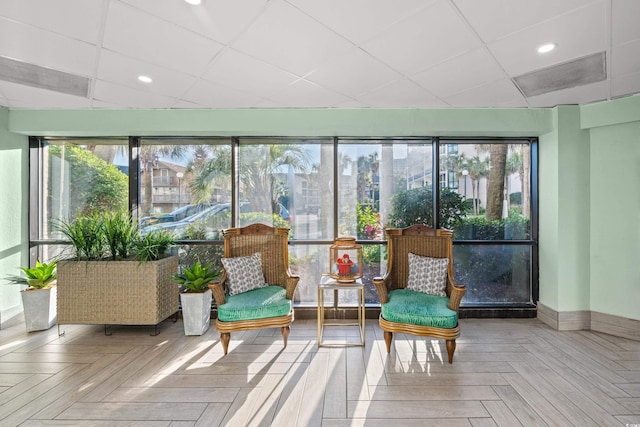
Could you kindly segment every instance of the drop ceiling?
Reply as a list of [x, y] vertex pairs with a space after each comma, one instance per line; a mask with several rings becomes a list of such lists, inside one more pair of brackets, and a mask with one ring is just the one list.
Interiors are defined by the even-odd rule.
[[[48, 84], [39, 88], [33, 76], [21, 83], [22, 74], [6, 78], [0, 69], [0, 106], [18, 109], [83, 108], [156, 108], [160, 109], [223, 108], [386, 108], [551, 107], [563, 104], [583, 104], [640, 93], [640, 1], [634, 0], [283, 0], [206, 0], [198, 7], [179, 0], [1, 0], [0, 9], [0, 64], [16, 61], [22, 64], [9, 70], [51, 70], [53, 75], [76, 76], [89, 84], [86, 95], [71, 95], [51, 85], [52, 76], [41, 77]], [[541, 71], [545, 76], [580, 58], [603, 57], [603, 77], [570, 81], [559, 89], [521, 90], [515, 78]], [[556, 43], [556, 49], [543, 55], [535, 50], [544, 43]], [[151, 84], [138, 81], [140, 74], [152, 78]]]

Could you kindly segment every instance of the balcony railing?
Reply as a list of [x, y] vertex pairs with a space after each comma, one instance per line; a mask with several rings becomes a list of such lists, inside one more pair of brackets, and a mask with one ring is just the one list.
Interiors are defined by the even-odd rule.
[[169, 194], [167, 195], [153, 195], [152, 199], [152, 203], [156, 204], [167, 203], [186, 205], [191, 203], [191, 195], [187, 194], [182, 194], [179, 199], [178, 194]]
[[153, 186], [176, 186], [177, 188], [178, 180], [176, 177], [171, 176], [154, 176], [153, 179]]

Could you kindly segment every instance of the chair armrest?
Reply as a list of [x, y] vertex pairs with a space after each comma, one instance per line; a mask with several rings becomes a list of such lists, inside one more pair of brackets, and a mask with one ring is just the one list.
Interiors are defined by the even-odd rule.
[[388, 275], [384, 277], [377, 277], [373, 278], [373, 283], [378, 293], [381, 305], [388, 302], [388, 282], [389, 280]]
[[222, 305], [226, 303], [226, 298], [224, 288], [224, 283], [226, 280], [226, 272], [223, 270], [221, 277], [219, 280], [209, 283], [208, 286], [211, 291], [217, 306]]
[[448, 273], [447, 282], [447, 292], [449, 296], [450, 301], [449, 308], [458, 312], [461, 301], [466, 291], [465, 287], [460, 285], [460, 286], [456, 284], [452, 276]]
[[287, 275], [286, 286], [286, 298], [290, 300], [293, 300], [295, 290], [300, 279], [299, 275], [295, 275], [289, 274]]

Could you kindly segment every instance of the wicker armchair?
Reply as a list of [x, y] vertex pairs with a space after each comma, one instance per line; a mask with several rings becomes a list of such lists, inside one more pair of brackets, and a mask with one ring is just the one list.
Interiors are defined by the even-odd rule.
[[[285, 288], [276, 295], [272, 293], [267, 296], [262, 292], [265, 288], [248, 291], [237, 295], [229, 296], [225, 283], [228, 274], [223, 270], [220, 282], [209, 284], [218, 308], [218, 317], [215, 324], [220, 334], [225, 356], [227, 354], [231, 332], [280, 327], [286, 348], [291, 323], [294, 319], [292, 300], [299, 278], [290, 274], [288, 262], [288, 230], [284, 228], [275, 228], [261, 224], [253, 224], [242, 228], [235, 228], [224, 230], [224, 257], [229, 258], [249, 256], [257, 252], [261, 253], [262, 268], [268, 288], [272, 290], [276, 286]], [[281, 314], [273, 316], [274, 311]]]
[[[458, 309], [466, 289], [455, 284], [453, 274], [452, 230], [435, 229], [422, 225], [415, 225], [402, 229], [387, 229], [388, 245], [388, 265], [387, 274], [381, 278], [374, 278], [373, 282], [379, 295], [381, 304], [380, 326], [384, 333], [387, 350], [389, 353], [394, 332], [445, 339], [449, 363], [452, 363], [456, 345], [455, 341], [460, 335], [458, 320]], [[447, 278], [446, 297], [439, 297], [405, 289], [407, 285], [409, 273], [408, 253], [424, 256], [449, 259]], [[396, 319], [395, 321], [388, 320], [385, 316]], [[404, 304], [398, 304], [402, 297]], [[397, 319], [406, 319], [398, 322]]]

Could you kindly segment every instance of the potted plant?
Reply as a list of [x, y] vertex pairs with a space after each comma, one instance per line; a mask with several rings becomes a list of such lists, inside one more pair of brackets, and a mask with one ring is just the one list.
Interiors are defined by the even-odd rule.
[[208, 284], [220, 277], [220, 272], [213, 267], [212, 263], [202, 266], [199, 260], [190, 267], [183, 268], [181, 273], [172, 275], [174, 280], [180, 287], [180, 298], [182, 310], [185, 335], [201, 335], [209, 329], [212, 298], [212, 294]]
[[165, 232], [156, 231], [141, 235], [136, 223], [128, 211], [88, 216], [81, 216], [70, 222], [60, 222], [57, 228], [71, 243], [74, 255], [71, 259], [58, 261], [58, 324], [85, 324], [156, 325], [178, 311], [178, 288], [170, 276], [178, 271], [178, 257], [165, 254], [174, 241], [173, 236]]
[[42, 263], [38, 260], [35, 267], [20, 267], [25, 276], [15, 275], [8, 276], [7, 280], [11, 283], [28, 286], [21, 292], [22, 301], [24, 310], [25, 323], [27, 332], [43, 330], [48, 329], [56, 323], [56, 260], [49, 263]]

